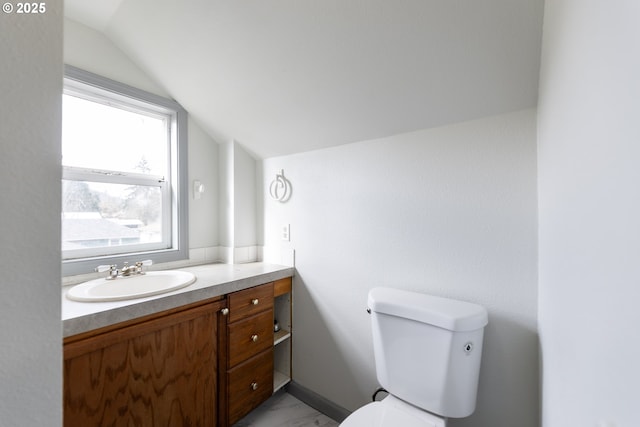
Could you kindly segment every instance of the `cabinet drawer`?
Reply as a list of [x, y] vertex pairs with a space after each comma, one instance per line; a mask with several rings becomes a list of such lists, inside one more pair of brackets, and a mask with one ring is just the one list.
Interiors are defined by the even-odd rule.
[[228, 366], [232, 367], [249, 358], [273, 346], [273, 339], [274, 335], [273, 328], [273, 311], [269, 310], [259, 314], [249, 317], [241, 321], [228, 325], [229, 349], [229, 361]]
[[228, 299], [229, 305], [229, 324], [243, 318], [260, 312], [273, 307], [273, 282], [263, 285], [236, 292], [230, 294]]
[[229, 426], [235, 423], [271, 396], [273, 392], [273, 349], [271, 348], [256, 356], [228, 372]]

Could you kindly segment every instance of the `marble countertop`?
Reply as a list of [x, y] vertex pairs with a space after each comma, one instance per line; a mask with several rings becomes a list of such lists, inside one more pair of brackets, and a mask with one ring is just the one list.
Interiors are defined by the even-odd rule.
[[70, 287], [64, 287], [62, 291], [62, 310], [63, 336], [66, 337], [177, 307], [259, 285], [294, 275], [294, 268], [286, 266], [257, 262], [244, 264], [213, 264], [187, 267], [178, 269], [193, 273], [197, 278], [196, 282], [184, 288], [159, 295], [122, 301], [104, 302], [80, 302], [69, 300], [65, 295]]

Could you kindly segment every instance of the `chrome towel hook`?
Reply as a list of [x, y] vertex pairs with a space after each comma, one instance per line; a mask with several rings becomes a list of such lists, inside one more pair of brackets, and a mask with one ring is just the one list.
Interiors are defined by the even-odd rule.
[[291, 185], [290, 181], [285, 178], [284, 174], [284, 170], [281, 170], [279, 174], [276, 174], [276, 178], [272, 181], [269, 187], [269, 193], [271, 198], [282, 203], [288, 201], [291, 196]]

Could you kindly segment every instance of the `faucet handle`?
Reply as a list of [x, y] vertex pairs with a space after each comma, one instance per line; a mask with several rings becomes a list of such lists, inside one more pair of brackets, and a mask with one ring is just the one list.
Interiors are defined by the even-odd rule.
[[111, 271], [117, 267], [116, 265], [99, 265], [93, 270], [96, 272], [100, 272]]
[[143, 261], [139, 261], [135, 263], [136, 273], [139, 274], [144, 274], [143, 270], [142, 272], [142, 267], [145, 266], [150, 266], [154, 263], [153, 262], [152, 260], [145, 260]]
[[107, 278], [107, 280], [113, 279], [117, 277], [119, 272], [118, 273], [117, 265], [113, 264], [114, 265], [100, 265], [95, 268], [96, 273], [97, 272], [103, 272], [107, 271], [109, 272]]

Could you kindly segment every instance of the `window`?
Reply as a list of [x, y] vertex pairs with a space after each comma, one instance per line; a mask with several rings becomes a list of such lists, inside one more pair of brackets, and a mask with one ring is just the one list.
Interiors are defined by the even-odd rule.
[[125, 261], [133, 262], [145, 259], [162, 262], [188, 258], [187, 239], [187, 221], [186, 132], [187, 122], [186, 111], [175, 102], [73, 67], [66, 66], [63, 98], [62, 163], [62, 238], [63, 274], [68, 275], [90, 272], [99, 264], [121, 264]]

